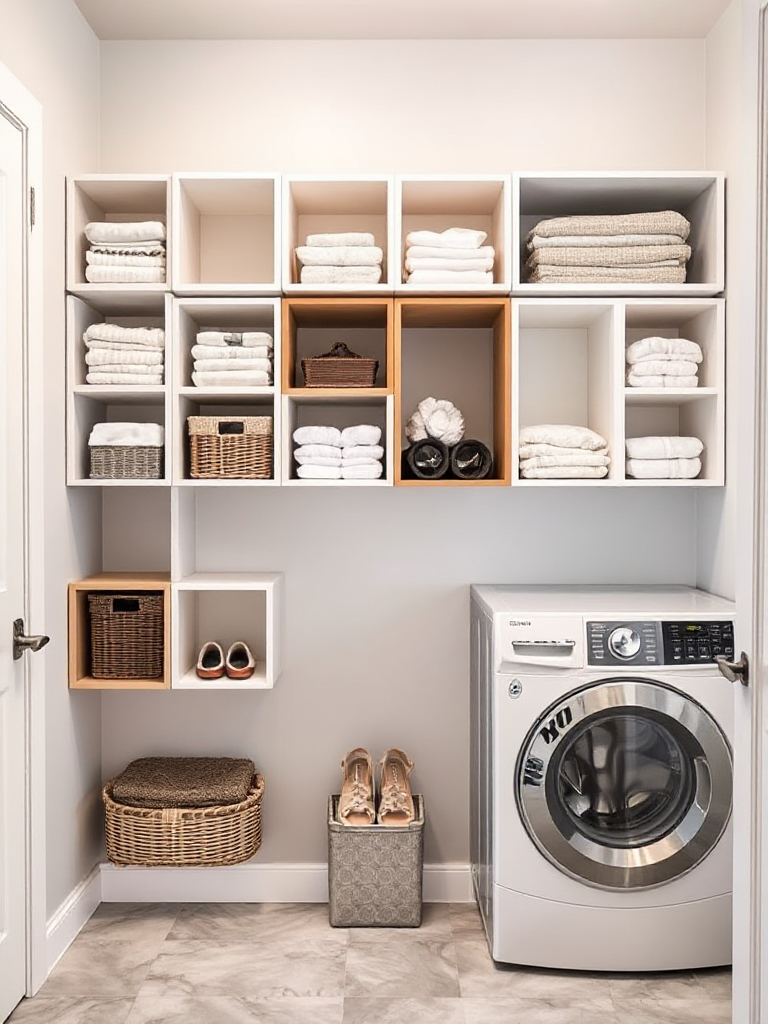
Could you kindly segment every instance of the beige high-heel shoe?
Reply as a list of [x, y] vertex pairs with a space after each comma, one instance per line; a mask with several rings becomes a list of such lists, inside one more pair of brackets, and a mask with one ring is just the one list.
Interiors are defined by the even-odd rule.
[[347, 753], [341, 764], [344, 776], [339, 802], [338, 817], [343, 825], [357, 826], [373, 825], [375, 821], [373, 765], [371, 755], [363, 748], [356, 748]]
[[415, 808], [408, 777], [413, 767], [413, 762], [405, 752], [396, 748], [388, 748], [381, 760], [380, 797], [377, 818], [379, 824], [391, 827], [408, 825], [415, 817]]

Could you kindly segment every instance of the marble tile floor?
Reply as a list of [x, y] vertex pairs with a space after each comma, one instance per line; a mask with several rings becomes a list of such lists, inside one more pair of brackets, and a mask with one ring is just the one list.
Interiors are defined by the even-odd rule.
[[646, 975], [588, 974], [494, 965], [488, 953], [477, 909], [471, 904], [428, 904], [419, 929], [339, 929], [330, 927], [326, 904], [102, 904], [57, 965], [36, 997], [23, 1001], [10, 1018], [11, 1024], [730, 1024], [730, 971], [719, 969]]

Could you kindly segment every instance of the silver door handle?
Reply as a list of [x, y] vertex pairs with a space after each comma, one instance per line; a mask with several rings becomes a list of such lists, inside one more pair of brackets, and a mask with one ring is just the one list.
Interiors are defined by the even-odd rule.
[[747, 654], [742, 651], [738, 662], [731, 662], [722, 656], [717, 656], [715, 660], [722, 675], [731, 682], [739, 681], [745, 686], [749, 685], [749, 660]]
[[13, 626], [13, 660], [19, 660], [22, 656], [24, 651], [28, 649], [34, 652], [38, 651], [49, 642], [50, 638], [45, 635], [36, 635], [28, 636], [24, 634], [24, 620], [20, 618], [14, 621]]

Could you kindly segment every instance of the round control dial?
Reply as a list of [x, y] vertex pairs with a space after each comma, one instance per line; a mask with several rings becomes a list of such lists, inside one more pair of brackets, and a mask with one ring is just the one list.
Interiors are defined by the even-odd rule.
[[629, 627], [620, 627], [613, 630], [608, 637], [608, 645], [611, 652], [616, 656], [623, 659], [628, 659], [632, 658], [639, 652], [641, 645], [641, 639], [639, 634], [633, 629]]

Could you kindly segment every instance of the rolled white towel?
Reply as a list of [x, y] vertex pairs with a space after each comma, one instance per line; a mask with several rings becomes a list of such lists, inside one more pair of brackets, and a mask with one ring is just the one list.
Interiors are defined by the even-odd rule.
[[545, 455], [528, 457], [520, 460], [520, 465], [526, 469], [581, 466], [609, 466], [611, 459], [607, 456], [580, 449], [575, 455], [572, 448], [570, 455], [545, 456]]
[[341, 479], [342, 472], [340, 467], [332, 466], [323, 466], [310, 464], [300, 465], [297, 469], [297, 475], [303, 479]]
[[329, 266], [302, 266], [300, 276], [300, 283], [317, 284], [323, 283], [332, 284], [346, 284], [350, 283], [375, 284], [380, 281], [382, 273], [381, 266], [347, 266], [343, 267]]
[[428, 397], [420, 402], [405, 427], [406, 438], [412, 443], [431, 437], [450, 446], [456, 444], [464, 437], [465, 429], [464, 416], [450, 400]]
[[626, 475], [638, 479], [692, 479], [698, 476], [701, 470], [701, 460], [697, 458], [674, 458], [670, 459], [627, 459], [625, 465]]
[[379, 462], [373, 462], [366, 465], [349, 465], [342, 462], [341, 473], [343, 479], [376, 479], [382, 476], [383, 470], [383, 465]]
[[700, 455], [704, 448], [704, 444], [699, 438], [690, 436], [640, 436], [625, 439], [626, 456], [631, 459], [659, 459], [694, 458]]
[[235, 360], [217, 359], [198, 359], [194, 361], [194, 369], [199, 372], [242, 373], [248, 371], [263, 371], [267, 373], [271, 380], [273, 365], [271, 359], [260, 358]]
[[495, 256], [495, 250], [493, 246], [483, 246], [469, 250], [465, 248], [452, 248], [440, 246], [412, 245], [407, 248], [405, 254], [406, 259], [425, 258], [433, 258], [459, 260], [465, 260], [469, 258], [476, 259], [493, 260]]
[[271, 364], [273, 360], [273, 347], [265, 345], [245, 346], [208, 345], [196, 344], [191, 347], [191, 354], [194, 359], [216, 359], [221, 361], [230, 360], [234, 361], [243, 360], [251, 360], [256, 358], [269, 359]]
[[164, 283], [166, 279], [166, 271], [163, 267], [99, 266], [86, 265], [85, 276], [88, 283], [124, 283], [137, 284]]
[[210, 371], [200, 372], [192, 371], [192, 381], [195, 386], [222, 386], [227, 387], [250, 386], [268, 386], [272, 384], [272, 373], [261, 370], [251, 370], [238, 372], [228, 371], [214, 372]]
[[162, 267], [166, 266], [165, 256], [108, 254], [86, 251], [86, 264], [100, 266], [117, 266]]
[[296, 250], [296, 257], [306, 266], [377, 266], [381, 264], [383, 259], [383, 252], [381, 248], [374, 246], [299, 246]]
[[293, 440], [299, 445], [319, 444], [340, 447], [341, 431], [336, 427], [320, 425], [307, 425], [295, 429], [292, 436]]
[[608, 466], [586, 466], [582, 465], [570, 466], [530, 467], [526, 466], [527, 459], [520, 463], [521, 476], [526, 479], [574, 479], [578, 478], [589, 479], [597, 479], [605, 477], [608, 472]]
[[342, 456], [346, 463], [353, 459], [359, 459], [382, 460], [384, 453], [384, 449], [381, 445], [375, 444], [353, 444], [342, 447]]
[[417, 285], [446, 284], [457, 286], [464, 284], [493, 284], [493, 273], [474, 270], [459, 271], [455, 270], [416, 270], [408, 274], [406, 283]]
[[338, 445], [316, 444], [305, 444], [295, 449], [294, 456], [298, 459], [300, 456], [304, 458], [321, 458], [342, 459], [343, 449]]
[[380, 427], [369, 424], [360, 424], [347, 427], [342, 430], [340, 436], [340, 447], [345, 448], [362, 445], [377, 445], [380, 440], [382, 431]]
[[90, 222], [86, 224], [84, 231], [89, 242], [96, 243], [110, 243], [156, 241], [165, 240], [166, 236], [165, 226], [162, 222], [153, 220], [134, 222]]
[[539, 424], [524, 427], [520, 430], [519, 437], [520, 444], [550, 444], [570, 448], [583, 448], [594, 451], [608, 448], [606, 439], [593, 430], [579, 425], [559, 424]]
[[424, 246], [444, 248], [476, 249], [480, 247], [487, 238], [487, 232], [463, 227], [455, 227], [439, 232], [424, 230], [411, 231], [406, 236], [406, 246]]
[[675, 376], [666, 374], [658, 375], [641, 376], [630, 371], [627, 378], [628, 385], [632, 387], [647, 388], [697, 388], [699, 381], [697, 375], [685, 376]]
[[165, 333], [163, 328], [151, 327], [135, 327], [129, 328], [107, 323], [96, 323], [89, 326], [82, 336], [86, 345], [96, 341], [122, 344], [126, 343], [154, 348], [163, 349], [165, 342]]
[[91, 446], [135, 446], [162, 447], [164, 443], [164, 427], [158, 423], [132, 422], [103, 422], [94, 424], [87, 444]]
[[[519, 445], [519, 458], [523, 459], [540, 456], [547, 456], [552, 457], [573, 455], [575, 451], [573, 447], [568, 447], [544, 443], [532, 443]], [[608, 448], [591, 450], [592, 455], [603, 457]], [[588, 454], [586, 449], [579, 449], [577, 453], [582, 455]]]
[[665, 358], [700, 363], [703, 358], [703, 352], [698, 343], [684, 338], [673, 338], [651, 336], [637, 340], [626, 348], [626, 362], [632, 364], [648, 359], [656, 359]]
[[405, 262], [405, 269], [410, 273], [421, 271], [448, 271], [452, 273], [473, 271], [486, 272], [492, 271], [494, 263], [493, 258], [468, 258], [464, 259], [416, 257], [407, 256]]
[[99, 371], [92, 371], [86, 374], [86, 380], [88, 384], [111, 385], [127, 384], [132, 385], [154, 385], [163, 384], [163, 374], [118, 373]]
[[235, 348], [250, 348], [258, 346], [268, 346], [271, 350], [274, 346], [273, 336], [266, 332], [254, 331], [230, 331], [204, 330], [197, 333], [196, 338], [197, 345], [208, 346], [227, 346]]
[[342, 458], [331, 458], [316, 456], [309, 457], [297, 455], [295, 451], [294, 457], [299, 465], [306, 465], [326, 467], [341, 467], [342, 463]]
[[375, 244], [374, 234], [366, 232], [329, 232], [325, 233], [316, 233], [307, 235], [305, 244], [310, 247], [321, 246], [335, 247], [342, 246], [368, 247]]
[[685, 360], [663, 360], [645, 359], [628, 365], [630, 365], [632, 374], [637, 377], [662, 375], [677, 376], [692, 376], [698, 373], [698, 363]]
[[86, 351], [85, 360], [87, 365], [94, 366], [117, 363], [135, 365], [141, 365], [155, 368], [154, 372], [163, 365], [164, 357], [162, 352], [155, 350], [135, 349], [101, 348], [97, 346], [93, 346]]

